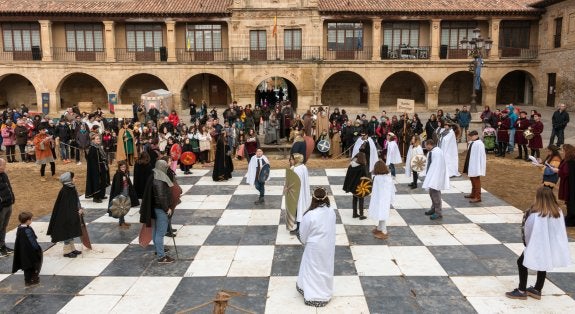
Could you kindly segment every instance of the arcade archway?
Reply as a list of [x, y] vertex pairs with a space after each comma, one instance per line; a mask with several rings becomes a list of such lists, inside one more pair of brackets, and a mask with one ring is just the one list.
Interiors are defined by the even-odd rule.
[[32, 83], [24, 76], [17, 74], [7, 74], [0, 77], [0, 108], [19, 108], [21, 104], [25, 104], [30, 109], [37, 110], [37, 97], [36, 90]]
[[321, 93], [321, 104], [326, 105], [340, 107], [367, 106], [369, 91], [366, 81], [357, 73], [349, 71], [341, 71], [330, 76], [323, 85]]
[[[442, 83], [439, 90], [439, 105], [462, 105], [471, 103], [471, 99], [473, 84], [473, 74], [468, 71], [459, 71], [448, 76]], [[483, 83], [482, 85], [482, 89], [476, 92], [476, 103], [480, 106], [482, 103], [482, 95], [481, 90], [483, 90]]]
[[297, 89], [291, 81], [282, 77], [271, 77], [264, 80], [256, 87], [255, 94], [255, 104], [262, 106], [266, 105], [274, 107], [276, 103], [283, 101], [290, 101], [292, 108], [297, 109]]
[[69, 108], [78, 103], [81, 111], [92, 111], [99, 107], [102, 108], [107, 108], [108, 96], [106, 89], [100, 81], [92, 76], [84, 73], [73, 73], [64, 78], [60, 84], [59, 92], [61, 108]]
[[158, 89], [162, 89], [167, 90], [167, 86], [165, 84], [161, 79], [154, 75], [144, 73], [140, 74], [137, 74], [127, 79], [122, 85], [119, 91], [119, 99], [121, 104], [140, 103], [141, 99], [141, 95], [150, 91]]
[[181, 105], [182, 109], [187, 109], [192, 98], [196, 104], [200, 104], [204, 99], [209, 106], [224, 107], [232, 101], [231, 91], [227, 83], [219, 77], [215, 75], [207, 73], [202, 73], [193, 76], [187, 80], [181, 91]]
[[497, 88], [497, 95], [496, 100], [497, 104], [507, 104], [511, 103], [521, 105], [533, 105], [533, 88], [534, 84], [531, 75], [527, 72], [521, 70], [517, 70], [507, 73], [500, 81]]
[[424, 82], [420, 76], [414, 73], [405, 71], [401, 71], [393, 74], [384, 81], [380, 90], [380, 106], [396, 106], [398, 98], [403, 99], [410, 99], [414, 100], [416, 104], [425, 104], [425, 96], [426, 88]]

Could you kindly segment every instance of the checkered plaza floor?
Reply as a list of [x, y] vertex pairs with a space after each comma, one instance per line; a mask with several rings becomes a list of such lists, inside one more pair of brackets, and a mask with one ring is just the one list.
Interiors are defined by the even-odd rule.
[[[210, 170], [194, 169], [192, 175], [178, 174], [178, 179], [185, 192], [173, 218], [179, 259], [173, 264], [161, 265], [155, 260], [152, 245], [145, 249], [138, 245], [139, 219], [138, 208], [133, 208], [126, 217], [127, 222], [133, 223], [130, 229], [120, 229], [116, 220], [106, 215], [106, 203], [97, 204], [82, 198], [93, 248], [74, 259], [62, 257], [62, 244], [52, 245], [46, 234], [49, 216], [34, 221], [33, 226], [45, 251], [40, 285], [25, 289], [22, 273], [10, 274], [12, 257], [0, 259], [0, 312], [75, 313], [170, 313], [194, 307], [209, 301], [222, 289], [241, 292], [242, 296], [234, 297], [229, 304], [257, 313], [370, 313], [421, 312], [450, 313], [575, 312], [575, 265], [548, 273], [542, 300], [508, 300], [503, 294], [516, 287], [518, 282], [516, 260], [522, 249], [520, 225], [523, 212], [485, 191], [481, 203], [471, 204], [462, 195], [470, 190], [470, 182], [464, 177], [452, 179], [451, 189], [443, 194], [444, 216], [443, 221], [432, 221], [423, 213], [432, 204], [425, 190], [406, 187], [410, 180], [401, 173], [396, 177], [397, 195], [388, 224], [389, 240], [376, 240], [371, 233], [375, 221], [351, 219], [351, 196], [342, 191], [345, 169], [310, 169], [310, 185], [326, 187], [337, 215], [334, 296], [326, 308], [307, 307], [294, 287], [304, 246], [286, 230], [282, 211], [283, 169], [272, 170], [266, 189], [265, 205], [254, 205], [258, 191], [245, 183], [245, 171], [236, 171], [228, 182], [212, 182]], [[14, 229], [6, 235], [9, 246], [13, 244], [15, 233]], [[165, 238], [171, 256], [175, 256], [171, 238]], [[575, 242], [569, 244], [575, 261]], [[211, 306], [197, 312], [211, 314]], [[530, 275], [529, 284], [533, 284], [535, 277]], [[239, 312], [228, 307], [229, 314]]]

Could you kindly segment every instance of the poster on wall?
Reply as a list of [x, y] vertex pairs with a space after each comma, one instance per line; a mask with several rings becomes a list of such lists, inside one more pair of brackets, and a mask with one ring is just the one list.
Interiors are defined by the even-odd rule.
[[109, 109], [110, 113], [114, 113], [115, 111], [115, 105], [117, 105], [117, 95], [114, 93], [110, 93], [108, 96]]
[[397, 102], [397, 111], [401, 113], [407, 113], [411, 114], [415, 113], [415, 101], [411, 99], [399, 99], [398, 97]]
[[42, 100], [42, 113], [45, 115], [49, 114], [50, 95], [49, 93], [43, 93], [41, 94]]

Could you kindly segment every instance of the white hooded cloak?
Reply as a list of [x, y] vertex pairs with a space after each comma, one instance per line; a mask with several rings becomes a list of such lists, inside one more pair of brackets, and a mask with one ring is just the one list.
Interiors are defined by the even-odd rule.
[[368, 216], [369, 218], [377, 221], [384, 220], [388, 220], [391, 205], [395, 199], [396, 190], [391, 174], [386, 174], [384, 175], [375, 175], [373, 181], [372, 192], [370, 201], [369, 205]]
[[470, 143], [471, 146], [471, 150], [469, 154], [468, 176], [471, 177], [486, 176], [486, 155], [484, 143], [480, 140], [476, 140]]
[[411, 161], [415, 156], [420, 155], [424, 155], [421, 145], [418, 146], [414, 148], [413, 145], [410, 145], [406, 158], [405, 165], [405, 172], [406, 176], [410, 177], [412, 176]]
[[400, 164], [403, 162], [401, 156], [397, 143], [395, 140], [393, 140], [388, 142], [387, 149], [386, 161], [386, 165], [394, 164]]
[[559, 218], [554, 218], [550, 216], [542, 217], [537, 213], [531, 213], [525, 223], [525, 240], [526, 244], [523, 265], [527, 268], [538, 271], [549, 271], [559, 267], [566, 267], [572, 264], [564, 219], [562, 212]]
[[369, 143], [370, 148], [369, 165], [369, 171], [372, 172], [376, 162], [378, 161], [378, 153], [376, 145], [370, 137], [369, 136], [367, 140], [364, 140], [360, 136], [356, 141], [353, 148], [352, 153], [352, 159], [358, 153], [361, 147], [365, 141]]
[[300, 190], [297, 209], [296, 221], [301, 222], [304, 213], [308, 210], [311, 203], [311, 193], [310, 189], [309, 180], [308, 170], [305, 164], [301, 164], [292, 168], [295, 173], [297, 174], [300, 179], [301, 184], [300, 186]]
[[434, 147], [427, 155], [427, 167], [424, 181], [422, 187], [427, 190], [431, 188], [437, 190], [449, 190], [450, 186], [450, 182], [449, 177], [447, 170], [447, 165], [446, 161], [444, 157], [444, 152], [438, 147]]
[[[262, 168], [264, 164], [269, 164], [269, 162], [268, 158], [264, 155], [263, 155], [259, 158], [256, 156], [252, 157], [249, 163], [248, 168], [247, 176], [246, 178], [246, 182], [251, 185], [254, 185], [256, 180], [257, 180], [256, 175], [257, 170], [258, 162], [261, 158], [262, 164]], [[269, 181], [269, 176], [268, 179]]]
[[441, 139], [439, 146], [444, 153], [445, 158], [447, 162], [448, 171], [449, 177], [460, 176], [458, 169], [459, 165], [459, 159], [457, 143], [454, 132], [451, 128], [448, 133]]

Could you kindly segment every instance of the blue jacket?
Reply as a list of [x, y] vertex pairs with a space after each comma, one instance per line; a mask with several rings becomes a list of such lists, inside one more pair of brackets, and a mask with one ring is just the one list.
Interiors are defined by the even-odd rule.
[[457, 120], [461, 127], [468, 127], [471, 120], [471, 113], [468, 111], [461, 111], [458, 113]]

